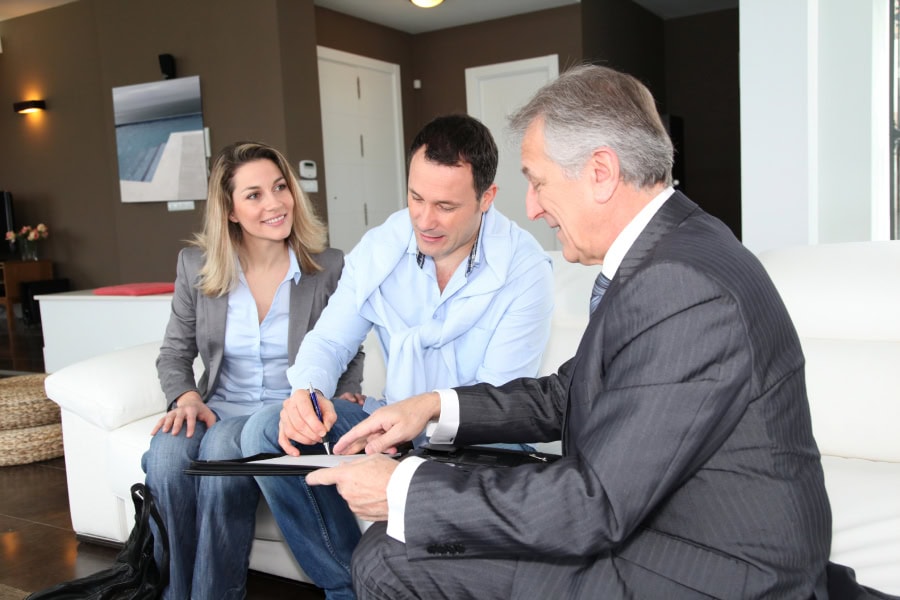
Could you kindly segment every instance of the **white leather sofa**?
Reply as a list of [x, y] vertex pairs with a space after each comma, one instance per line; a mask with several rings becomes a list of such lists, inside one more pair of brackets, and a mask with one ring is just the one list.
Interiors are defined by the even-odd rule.
[[[829, 245], [772, 251], [760, 256], [783, 296], [799, 332], [808, 361], [807, 378], [814, 430], [823, 458], [827, 486], [834, 517], [833, 561], [854, 567], [859, 582], [892, 594], [900, 594], [900, 436], [896, 432], [900, 417], [900, 297], [900, 242]], [[58, 371], [46, 379], [47, 395], [61, 405], [70, 504], [74, 530], [83, 538], [123, 543], [133, 522], [129, 485], [143, 479], [139, 458], [149, 445], [149, 430], [162, 413], [165, 404], [154, 367], [158, 342], [89, 359]], [[598, 269], [567, 264], [557, 252], [550, 252], [554, 259], [555, 301], [551, 339], [543, 357], [541, 373], [549, 373], [573, 354], [586, 324], [589, 293]], [[267, 508], [261, 503], [251, 561], [253, 569], [295, 579], [308, 580], [289, 553]], [[372, 337], [366, 340], [365, 392], [377, 394], [383, 384], [384, 371], [380, 353]], [[838, 276], [843, 277], [842, 289], [831, 289]]]
[[787, 248], [765, 252], [759, 256], [781, 294], [799, 334], [806, 361], [806, 379], [814, 434], [820, 450], [833, 517], [832, 561], [854, 568], [859, 583], [895, 595], [900, 595], [900, 241], [843, 243]]

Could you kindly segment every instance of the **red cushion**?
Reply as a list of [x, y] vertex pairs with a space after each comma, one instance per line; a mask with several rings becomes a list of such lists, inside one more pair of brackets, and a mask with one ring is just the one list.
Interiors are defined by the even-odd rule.
[[132, 283], [96, 288], [93, 293], [97, 295], [117, 295], [136, 296], [171, 293], [174, 291], [174, 283], [164, 282], [145, 282], [143, 283]]

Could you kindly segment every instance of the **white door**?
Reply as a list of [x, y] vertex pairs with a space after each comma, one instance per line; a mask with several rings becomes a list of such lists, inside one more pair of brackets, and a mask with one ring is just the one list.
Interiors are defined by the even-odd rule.
[[318, 63], [330, 245], [349, 253], [366, 230], [383, 222], [389, 214], [404, 206], [406, 184], [399, 66], [393, 64], [319, 46]]
[[525, 212], [526, 179], [522, 176], [519, 148], [512, 145], [506, 134], [507, 117], [527, 102], [538, 89], [558, 76], [558, 56], [554, 55], [465, 69], [468, 113], [483, 122], [491, 131], [498, 145], [500, 158], [497, 176], [498, 193], [494, 202], [500, 211], [534, 236], [545, 250], [559, 249], [554, 232], [541, 220], [530, 222]]

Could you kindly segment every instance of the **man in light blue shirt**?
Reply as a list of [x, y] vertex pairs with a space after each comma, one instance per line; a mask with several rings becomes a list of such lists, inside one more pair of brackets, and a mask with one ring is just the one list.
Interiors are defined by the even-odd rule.
[[[432, 389], [488, 382], [497, 385], [518, 377], [535, 376], [549, 335], [553, 285], [550, 260], [533, 238], [491, 206], [497, 190], [494, 180], [499, 155], [492, 136], [485, 126], [467, 115], [436, 118], [417, 135], [409, 151], [408, 210], [399, 211], [365, 235], [347, 258], [340, 282], [314, 329], [306, 335], [288, 377], [294, 391], [281, 408], [272, 406], [254, 415], [243, 429], [242, 448], [246, 456], [261, 452], [322, 453], [322, 439], [334, 441], [380, 406]], [[298, 562], [329, 599], [353, 598], [349, 564], [361, 532], [352, 513], [334, 487], [309, 488], [300, 477], [261, 477], [257, 480]], [[387, 377], [382, 399], [349, 395], [329, 402], [338, 379], [373, 326], [385, 356]], [[316, 417], [307, 390], [310, 385], [320, 391], [321, 421]]]

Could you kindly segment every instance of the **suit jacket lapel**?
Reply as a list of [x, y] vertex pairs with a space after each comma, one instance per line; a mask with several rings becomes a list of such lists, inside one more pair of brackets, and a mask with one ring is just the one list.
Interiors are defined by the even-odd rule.
[[303, 273], [298, 283], [291, 282], [288, 342], [288, 364], [293, 365], [301, 341], [309, 328], [313, 299], [315, 295], [314, 291], [319, 284], [320, 278], [317, 274], [309, 274]]
[[[604, 312], [613, 302], [618, 290], [644, 262], [653, 251], [661, 239], [677, 227], [699, 207], [679, 191], [675, 192], [659, 209], [635, 241], [624, 257], [603, 298], [589, 322], [585, 335], [594, 327], [598, 327]], [[563, 420], [563, 449], [565, 446], [571, 398], [567, 397], [566, 410]], [[584, 356], [578, 351], [573, 362], [571, 372], [575, 371]]]
[[203, 303], [209, 330], [206, 337], [207, 353], [209, 364], [206, 390], [202, 390], [204, 394], [215, 388], [224, 353], [225, 333], [228, 300], [228, 296], [214, 297], [208, 297], [198, 291], [198, 300]]
[[638, 237], [623, 259], [617, 271], [609, 291], [617, 283], [616, 287], [625, 282], [655, 248], [661, 239], [677, 227], [698, 208], [696, 204], [677, 190], [673, 195], [663, 204]]

